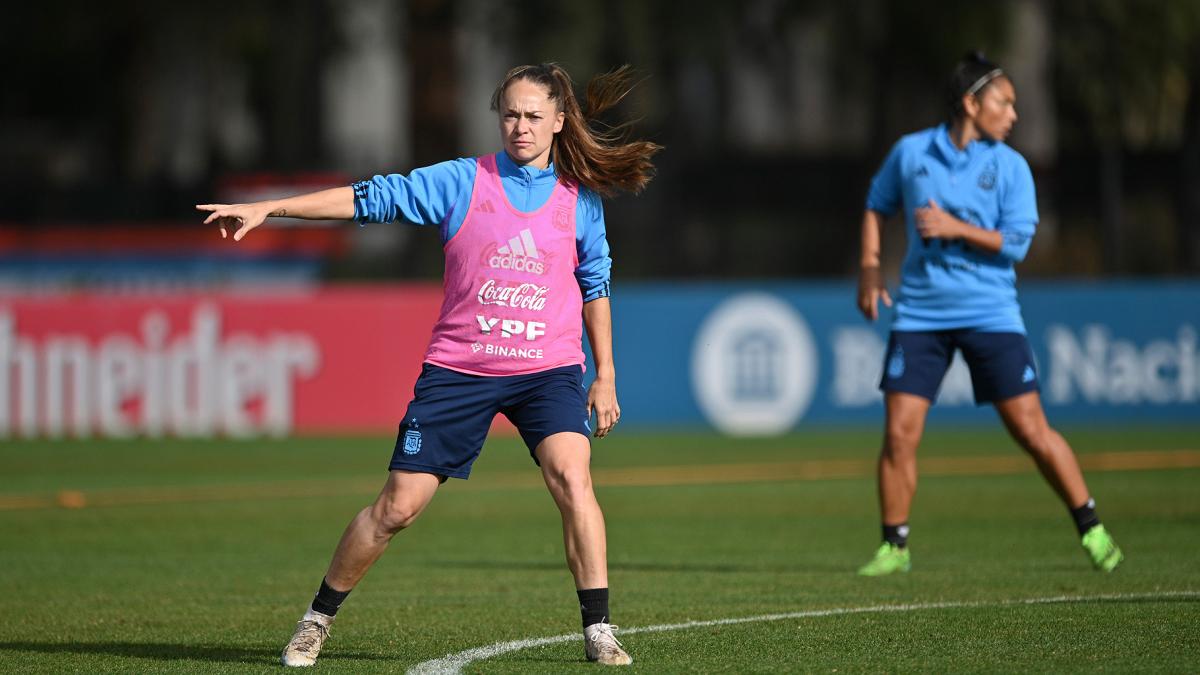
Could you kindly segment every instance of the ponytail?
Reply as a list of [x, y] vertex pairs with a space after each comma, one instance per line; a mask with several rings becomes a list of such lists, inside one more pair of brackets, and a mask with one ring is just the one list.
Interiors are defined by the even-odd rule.
[[586, 92], [586, 113], [575, 97], [573, 82], [567, 72], [556, 63], [544, 63], [511, 69], [492, 95], [491, 110], [499, 110], [504, 93], [513, 81], [526, 80], [548, 89], [548, 98], [555, 101], [559, 112], [564, 113], [563, 129], [555, 136], [552, 148], [553, 158], [559, 178], [576, 182], [603, 196], [611, 196], [620, 191], [638, 194], [648, 183], [655, 173], [651, 159], [663, 146], [647, 141], [628, 141], [629, 123], [601, 129], [598, 116], [619, 103], [632, 89], [630, 82], [631, 69], [627, 65], [595, 77], [589, 82]]

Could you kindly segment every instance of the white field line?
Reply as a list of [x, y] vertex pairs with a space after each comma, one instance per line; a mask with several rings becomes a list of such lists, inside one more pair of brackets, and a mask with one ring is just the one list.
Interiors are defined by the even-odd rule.
[[[620, 635], [661, 632], [715, 626], [868, 613], [906, 612], [935, 609], [972, 608], [1132, 600], [1153, 600], [1177, 598], [1200, 598], [1200, 591], [1167, 591], [1156, 593], [1107, 594], [1086, 596], [1057, 596], [988, 602], [982, 601], [952, 601], [895, 605], [883, 605], [799, 611], [746, 617], [683, 622], [620, 629]], [[541, 646], [582, 639], [580, 632], [569, 634], [504, 642], [466, 650], [417, 664], [407, 671], [407, 675], [456, 675], [471, 663], [508, 653]]]

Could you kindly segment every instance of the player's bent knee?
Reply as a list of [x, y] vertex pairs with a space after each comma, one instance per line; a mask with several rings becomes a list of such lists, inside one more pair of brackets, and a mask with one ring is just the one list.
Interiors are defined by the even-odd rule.
[[1012, 434], [1017, 443], [1028, 453], [1035, 456], [1041, 456], [1051, 451], [1051, 436], [1054, 432], [1045, 424], [1030, 421], [1017, 424], [1012, 430]]
[[578, 470], [563, 474], [556, 478], [555, 482], [561, 490], [570, 495], [586, 495], [591, 493], [592, 489], [592, 483], [590, 473], [586, 470]]
[[567, 501], [574, 501], [590, 497], [592, 493], [592, 482], [590, 474], [586, 467], [581, 468], [571, 467], [547, 472], [547, 481], [556, 496]]
[[386, 534], [391, 535], [409, 527], [414, 523], [422, 511], [406, 501], [381, 501], [374, 510], [377, 529]]

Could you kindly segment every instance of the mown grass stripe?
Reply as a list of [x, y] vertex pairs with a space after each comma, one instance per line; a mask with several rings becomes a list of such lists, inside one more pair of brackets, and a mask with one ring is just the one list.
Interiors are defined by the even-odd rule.
[[[0, 511], [60, 508], [83, 508], [199, 502], [243, 501], [376, 494], [382, 485], [382, 475], [374, 479], [311, 480], [279, 482], [188, 486], [154, 486], [85, 490], [66, 488], [53, 494], [41, 493], [0, 495]], [[593, 480], [599, 487], [652, 487], [844, 479], [869, 477], [875, 474], [876, 462], [873, 458], [774, 462], [658, 466], [623, 468], [598, 468], [593, 471]], [[1092, 452], [1078, 457], [1082, 468], [1090, 472], [1153, 470], [1200, 468], [1200, 450]], [[973, 457], [921, 457], [918, 466], [922, 476], [978, 476], [1028, 473], [1035, 471], [1032, 462], [1018, 452], [1008, 455]], [[540, 488], [543, 480], [535, 470], [493, 473], [480, 480], [453, 484], [455, 489], [482, 490]]]

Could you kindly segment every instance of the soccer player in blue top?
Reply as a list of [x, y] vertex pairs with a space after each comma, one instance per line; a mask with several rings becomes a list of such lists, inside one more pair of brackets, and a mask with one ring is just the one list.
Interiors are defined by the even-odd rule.
[[887, 217], [902, 210], [906, 224], [907, 246], [880, 388], [884, 391], [886, 429], [877, 473], [884, 541], [871, 561], [858, 570], [862, 576], [879, 576], [911, 569], [908, 517], [917, 482], [916, 455], [928, 412], [956, 350], [960, 350], [970, 370], [976, 403], [992, 403], [1012, 436], [1031, 456], [1041, 473], [1069, 508], [1089, 558], [1097, 569], [1111, 572], [1123, 559], [1122, 553], [1099, 520], [1074, 453], [1062, 436], [1049, 426], [1040, 401], [1037, 372], [1016, 297], [1014, 265], [1025, 257], [1038, 221], [1033, 177], [1024, 158], [1003, 142], [1017, 119], [1014, 84], [1001, 68], [974, 53], [958, 63], [948, 85], [948, 123], [904, 136], [896, 143], [871, 183], [862, 224], [861, 269], [857, 300], [860, 311], [870, 320], [878, 318], [878, 302], [893, 306], [880, 273], [880, 230]]
[[[591, 483], [589, 433], [604, 438], [619, 421], [611, 340], [610, 267], [601, 196], [640, 191], [654, 174], [651, 159], [661, 146], [595, 127], [597, 116], [616, 105], [631, 89], [627, 67], [594, 78], [587, 87], [586, 109], [576, 97], [569, 74], [555, 63], [512, 68], [493, 94], [502, 150], [481, 157], [458, 159], [306, 195], [249, 204], [196, 206], [237, 242], [269, 216], [388, 223], [398, 221], [441, 228], [445, 261], [443, 305], [391, 457], [388, 477], [377, 499], [350, 520], [314, 598], [280, 657], [284, 666], [314, 666], [340, 606], [397, 534], [413, 524], [448, 477], [467, 479], [494, 417], [502, 413], [515, 425], [541, 472], [562, 517], [566, 559], [576, 585], [586, 659], [606, 665], [627, 665], [633, 661], [616, 638], [610, 616], [605, 524]], [[583, 388], [582, 332], [587, 329], [596, 373], [589, 388]], [[597, 420], [594, 433], [589, 426], [592, 410]]]

